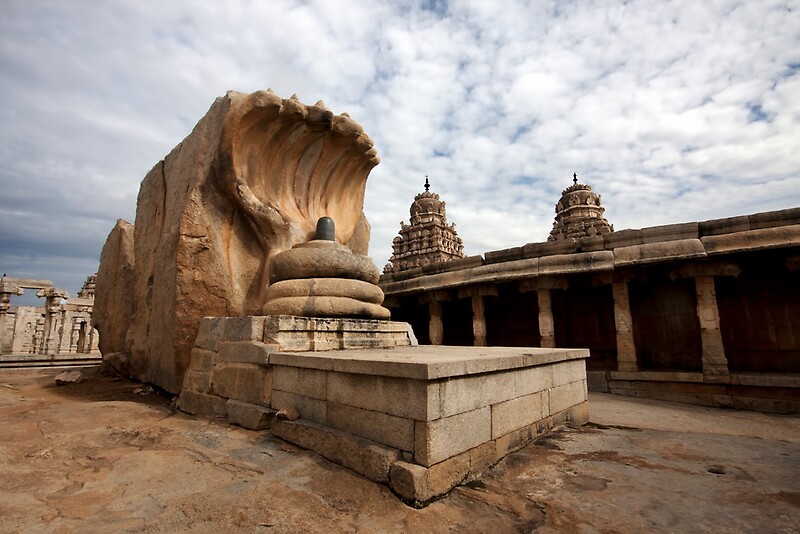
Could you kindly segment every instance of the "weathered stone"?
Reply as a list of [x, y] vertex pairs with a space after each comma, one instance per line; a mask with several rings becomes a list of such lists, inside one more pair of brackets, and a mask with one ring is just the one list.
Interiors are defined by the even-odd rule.
[[686, 239], [697, 239], [699, 236], [698, 223], [694, 222], [684, 223], [666, 225], [643, 228], [641, 232], [643, 244]]
[[215, 352], [219, 350], [219, 344], [225, 337], [225, 329], [229, 318], [225, 317], [204, 317], [201, 321], [199, 326], [198, 333], [195, 340], [195, 348], [199, 348], [209, 350]]
[[469, 478], [475, 478], [481, 475], [488, 469], [497, 462], [496, 457], [496, 442], [492, 440], [469, 450], [469, 460], [470, 464], [469, 473]]
[[586, 377], [585, 360], [572, 360], [570, 361], [560, 362], [553, 365], [551, 367], [553, 375], [553, 385], [556, 386], [562, 385], [577, 381], [584, 380]]
[[206, 415], [223, 416], [227, 415], [226, 399], [216, 395], [212, 395], [189, 390], [182, 391], [178, 403], [178, 408], [183, 411], [195, 415]]
[[703, 243], [698, 239], [684, 239], [680, 240], [660, 242], [624, 247], [614, 248], [614, 266], [618, 267], [664, 261], [672, 259], [686, 259], [706, 256], [706, 250]]
[[701, 240], [705, 250], [709, 255], [717, 254], [782, 247], [792, 244], [796, 245], [800, 244], [800, 224], [791, 226], [782, 226], [774, 228], [764, 228], [728, 234], [703, 237]]
[[196, 347], [191, 350], [191, 358], [189, 370], [193, 370], [202, 371], [210, 373], [211, 372], [216, 361], [217, 356], [216, 352]]
[[488, 441], [491, 439], [491, 407], [487, 407], [429, 422], [417, 421], [415, 431], [415, 462], [425, 466], [430, 466], [461, 453]]
[[371, 480], [381, 483], [388, 483], [390, 467], [402, 457], [400, 451], [374, 443], [374, 442], [304, 420], [293, 421], [293, 422], [277, 420], [273, 423], [272, 434], [307, 449], [311, 449], [326, 458], [355, 471]]
[[541, 393], [535, 393], [496, 404], [491, 407], [492, 424], [491, 422], [492, 439], [496, 439], [515, 430], [532, 424], [538, 421], [548, 414], [543, 414], [542, 397]]
[[284, 407], [277, 411], [275, 418], [282, 421], [294, 421], [300, 418], [300, 414], [297, 409], [292, 406]]
[[210, 372], [202, 371], [196, 371], [191, 369], [186, 372], [184, 379], [183, 389], [193, 390], [194, 391], [204, 393], [209, 393], [211, 388], [211, 376]]
[[326, 425], [394, 448], [413, 452], [415, 426], [413, 420], [390, 415], [383, 413], [330, 402], [327, 405], [327, 414]]
[[328, 377], [328, 399], [333, 402], [385, 413], [419, 421], [426, 421], [440, 417], [440, 404], [438, 384], [429, 384], [421, 380], [406, 380], [390, 377], [343, 373], [333, 373]]
[[425, 505], [433, 499], [447, 493], [467, 478], [470, 473], [470, 453], [466, 452], [429, 467], [425, 467], [403, 461], [396, 462], [391, 466], [389, 483], [393, 490], [404, 499], [414, 505], [419, 506]]
[[551, 415], [560, 412], [585, 401], [588, 397], [586, 381], [582, 380], [564, 385], [555, 387], [549, 391], [549, 413], [545, 415]]
[[320, 424], [326, 424], [326, 415], [327, 409], [326, 402], [321, 400], [308, 398], [298, 394], [285, 392], [278, 390], [272, 390], [271, 407], [279, 412], [285, 408], [292, 407], [298, 412], [303, 419], [316, 422]]
[[446, 417], [484, 407], [516, 397], [516, 372], [501, 372], [485, 375], [458, 377], [444, 381], [440, 385], [441, 411], [441, 417]]
[[229, 423], [234, 424], [252, 430], [262, 430], [270, 427], [275, 416], [275, 411], [264, 407], [231, 399], [227, 401], [226, 406]]
[[[266, 365], [271, 350], [275, 350], [275, 346], [268, 345], [259, 341], [227, 341], [220, 344], [219, 352], [216, 357], [216, 362], [247, 363], [261, 365]], [[194, 350], [198, 350], [193, 348], [193, 359], [194, 357]]]
[[57, 386], [61, 386], [71, 384], [77, 384], [83, 382], [83, 376], [81, 371], [75, 370], [70, 371], [64, 371], [55, 376], [55, 382]]
[[[136, 310], [127, 337], [124, 346], [145, 369], [146, 379], [174, 393], [179, 390], [203, 316], [238, 316], [259, 314], [264, 303], [271, 257], [311, 238], [318, 218], [328, 215], [336, 221], [338, 242], [362, 256], [368, 253], [369, 228], [362, 210], [367, 174], [379, 161], [368, 136], [348, 116], [335, 116], [322, 105], [307, 106], [294, 99], [282, 99], [271, 92], [260, 91], [249, 95], [231, 92], [216, 101], [187, 138], [149, 172], [141, 184], [137, 205], [134, 250], [134, 279], [132, 295], [115, 299], [104, 315], [108, 318], [127, 315], [121, 308], [133, 302]], [[132, 287], [115, 275], [107, 279], [120, 288]], [[118, 272], [101, 265], [97, 286], [104, 284], [102, 271]], [[335, 165], [345, 157], [348, 165]]]
[[100, 265], [95, 282], [95, 294], [92, 317], [92, 324], [100, 333], [99, 349], [104, 355], [119, 352], [126, 352], [130, 349], [126, 343], [126, 336], [133, 319], [135, 297], [133, 293], [134, 269], [134, 226], [120, 219], [111, 231], [103, 247], [100, 259]]
[[304, 396], [322, 400], [327, 399], [327, 378], [325, 372], [321, 370], [279, 365], [273, 366], [273, 387], [278, 390], [286, 392], [299, 394]]
[[262, 366], [243, 363], [217, 363], [214, 367], [212, 378], [212, 388], [214, 393], [221, 396], [255, 404], [263, 403], [265, 384], [271, 384], [272, 369]]
[[260, 315], [258, 316], [228, 317], [225, 322], [224, 341], [262, 341], [264, 334], [264, 326], [266, 318]]
[[520, 449], [532, 441], [538, 435], [540, 428], [542, 433], [551, 427], [547, 424], [550, 422], [549, 418], [545, 418], [533, 425], [529, 425], [501, 436], [495, 440], [496, 452], [496, 460], [498, 461], [510, 453]]

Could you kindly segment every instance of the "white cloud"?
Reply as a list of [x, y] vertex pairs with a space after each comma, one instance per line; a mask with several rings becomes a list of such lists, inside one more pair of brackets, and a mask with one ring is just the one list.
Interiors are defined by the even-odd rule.
[[545, 240], [551, 226], [554, 204], [574, 171], [604, 197], [608, 218], [618, 229], [721, 217], [796, 206], [800, 203], [800, 9], [796, 2], [591, 1], [561, 2], [368, 2], [339, 0], [255, 2], [54, 2], [19, 0], [6, 2], [0, 25], [0, 189], [0, 270], [24, 269], [75, 291], [96, 265], [97, 253], [117, 217], [132, 219], [138, 184], [147, 171], [189, 132], [215, 99], [229, 89], [247, 92], [271, 87], [284, 98], [296, 93], [307, 104], [322, 99], [335, 113], [349, 112], [374, 140], [382, 162], [370, 175], [365, 208], [373, 230], [371, 253], [379, 266], [386, 262], [400, 219], [408, 219], [408, 207], [428, 174], [471, 254]]

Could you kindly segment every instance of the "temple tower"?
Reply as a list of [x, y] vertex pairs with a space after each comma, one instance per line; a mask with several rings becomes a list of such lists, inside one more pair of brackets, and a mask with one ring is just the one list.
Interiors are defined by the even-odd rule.
[[562, 195], [555, 207], [556, 217], [547, 241], [555, 241], [567, 239], [577, 239], [587, 236], [603, 235], [614, 231], [613, 228], [603, 216], [605, 209], [601, 204], [601, 196], [594, 193], [589, 185], [578, 183], [577, 174], [573, 174], [573, 184], [562, 191]]
[[427, 175], [424, 186], [425, 191], [416, 195], [410, 209], [410, 225], [401, 220], [399, 235], [393, 239], [393, 253], [389, 263], [384, 268], [384, 273], [399, 272], [439, 262], [444, 262], [464, 257], [462, 240], [457, 234], [454, 224], [447, 224], [445, 202], [439, 199], [439, 195], [431, 192]]
[[95, 295], [96, 274], [88, 276], [80, 291], [78, 293], [78, 297], [84, 299], [89, 299], [93, 300]]

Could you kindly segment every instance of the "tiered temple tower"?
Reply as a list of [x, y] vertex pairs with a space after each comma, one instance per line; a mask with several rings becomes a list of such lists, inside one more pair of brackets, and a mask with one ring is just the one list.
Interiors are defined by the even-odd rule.
[[78, 298], [89, 299], [94, 299], [95, 295], [96, 274], [88, 276], [80, 291], [78, 293]]
[[589, 185], [578, 183], [577, 174], [573, 174], [573, 184], [562, 191], [562, 195], [555, 208], [556, 216], [548, 241], [557, 241], [567, 239], [577, 239], [587, 236], [603, 235], [614, 231], [613, 228], [603, 216], [605, 209], [601, 204], [601, 196], [594, 193]]
[[444, 262], [464, 257], [462, 240], [457, 234], [454, 224], [447, 225], [445, 202], [440, 199], [438, 194], [430, 192], [430, 185], [426, 175], [425, 191], [416, 196], [410, 208], [410, 225], [401, 220], [399, 235], [393, 239], [393, 253], [389, 263], [384, 268], [385, 273], [399, 272], [439, 262]]

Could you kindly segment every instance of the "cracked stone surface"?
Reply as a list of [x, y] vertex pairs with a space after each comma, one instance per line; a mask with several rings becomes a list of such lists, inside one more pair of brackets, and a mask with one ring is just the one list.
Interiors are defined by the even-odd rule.
[[316, 455], [271, 437], [267, 431], [248, 431], [219, 420], [193, 418], [171, 408], [172, 399], [134, 382], [92, 375], [82, 383], [56, 387], [53, 370], [0, 370], [0, 531], [5, 532], [386, 532], [798, 532], [800, 517], [800, 421], [798, 417], [742, 412], [590, 394], [591, 423], [580, 429], [562, 427], [504, 459], [482, 479], [458, 488], [425, 509], [408, 508], [392, 492]]

